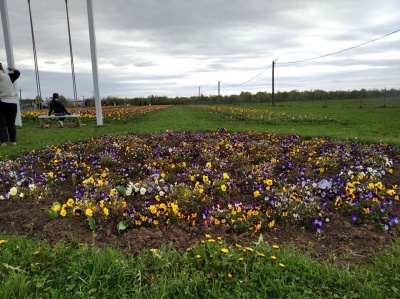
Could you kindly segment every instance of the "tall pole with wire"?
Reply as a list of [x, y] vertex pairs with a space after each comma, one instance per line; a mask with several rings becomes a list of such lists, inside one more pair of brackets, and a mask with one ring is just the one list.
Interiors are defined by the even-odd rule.
[[92, 63], [93, 83], [94, 87], [93, 96], [95, 101], [96, 113], [97, 125], [99, 126], [103, 125], [103, 122], [101, 104], [99, 87], [98, 78], [98, 66], [97, 57], [96, 42], [95, 29], [93, 11], [93, 5], [92, 0], [87, 0], [88, 21], [89, 29], [90, 43]]
[[[40, 81], [39, 74], [37, 58], [35, 40], [33, 26], [32, 16], [31, 9], [30, 0], [28, 0], [29, 13], [30, 19], [31, 32], [33, 49], [34, 60], [35, 68], [36, 81], [37, 91], [37, 96], [40, 98], [36, 100], [42, 101], [40, 100], [42, 99], [41, 94]], [[41, 106], [39, 102], [39, 107]]]
[[198, 104], [200, 104], [201, 87], [203, 86], [199, 86], [198, 91]]
[[272, 61], [272, 106], [275, 106], [275, 99], [274, 84], [274, 71], [275, 61]]
[[77, 98], [76, 84], [75, 77], [74, 64], [72, 46], [71, 36], [70, 27], [69, 16], [68, 9], [68, 5], [67, 0], [65, 0], [66, 8], [67, 20], [68, 30], [69, 42], [70, 50], [71, 66], [72, 74], [73, 88], [74, 96], [75, 106], [77, 106], [77, 102], [78, 96]]
[[[14, 57], [12, 44], [11, 33], [9, 23], [8, 13], [6, 0], [0, 0], [0, 8], [2, 23], [3, 30], [4, 42], [6, 53], [8, 67], [15, 67]], [[16, 118], [15, 123], [18, 126], [22, 126], [22, 122], [20, 106], [20, 102], [18, 99], [17, 104], [17, 114]], [[14, 85], [15, 90], [18, 90], [17, 83], [17, 81], [14, 81], [13, 85]]]

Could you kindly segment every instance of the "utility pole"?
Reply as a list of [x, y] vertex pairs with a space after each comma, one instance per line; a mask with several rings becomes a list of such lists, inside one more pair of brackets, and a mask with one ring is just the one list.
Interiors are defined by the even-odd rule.
[[275, 99], [274, 84], [274, 68], [276, 60], [274, 61], [272, 61], [272, 106], [275, 106]]
[[218, 97], [220, 97], [220, 81], [218, 81]]
[[200, 91], [202, 86], [199, 86], [198, 91], [198, 106], [200, 103], [200, 96], [201, 92]]
[[386, 88], [385, 86], [384, 97], [384, 103], [383, 107], [386, 108]]

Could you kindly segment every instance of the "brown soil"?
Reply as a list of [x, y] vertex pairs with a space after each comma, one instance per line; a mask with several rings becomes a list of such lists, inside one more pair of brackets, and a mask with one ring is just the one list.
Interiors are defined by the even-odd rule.
[[[251, 245], [258, 240], [259, 234], [254, 235], [250, 232], [239, 234], [231, 233], [227, 226], [213, 226], [209, 228], [197, 226], [191, 227], [184, 225], [172, 225], [167, 228], [144, 228], [128, 230], [119, 235], [116, 229], [116, 222], [110, 223], [104, 228], [100, 229], [93, 234], [83, 222], [71, 221], [71, 218], [51, 219], [45, 216], [45, 210], [53, 203], [53, 198], [39, 203], [16, 201], [2, 203], [0, 213], [0, 231], [7, 235], [25, 235], [29, 237], [47, 241], [53, 245], [63, 239], [68, 243], [85, 243], [102, 247], [110, 247], [124, 250], [134, 254], [146, 248], [158, 248], [163, 244], [170, 244], [180, 252], [184, 252], [187, 248], [204, 240], [206, 234], [210, 234], [215, 237], [220, 236], [224, 237], [229, 244]], [[399, 237], [385, 236], [382, 231], [371, 224], [354, 225], [338, 215], [334, 215], [324, 226], [324, 237], [317, 237], [315, 233], [307, 229], [302, 229], [298, 227], [282, 226], [276, 228], [273, 232], [263, 233], [264, 240], [271, 244], [278, 244], [282, 247], [288, 247], [306, 254], [317, 260], [335, 262], [341, 264], [352, 264], [369, 263], [372, 252], [379, 252]]]

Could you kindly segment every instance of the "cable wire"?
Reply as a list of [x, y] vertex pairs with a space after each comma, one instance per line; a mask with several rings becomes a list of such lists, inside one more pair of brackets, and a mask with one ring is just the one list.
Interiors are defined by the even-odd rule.
[[66, 8], [67, 19], [68, 31], [69, 42], [70, 50], [70, 54], [71, 64], [72, 74], [73, 88], [75, 103], [76, 107], [78, 98], [77, 94], [76, 85], [75, 75], [74, 64], [73, 54], [71, 37], [70, 24], [69, 20], [68, 5], [67, 0], [65, 0]]
[[40, 100], [42, 100], [41, 93], [40, 83], [39, 72], [38, 66], [36, 49], [34, 31], [33, 26], [32, 15], [31, 11], [30, 0], [28, 0], [29, 11], [30, 21], [31, 31], [33, 50], [34, 60], [35, 68], [36, 82], [37, 92], [37, 96], [39, 96]]
[[230, 85], [228, 84], [223, 84], [221, 81], [221, 85], [222, 85], [230, 87], [233, 87], [243, 85], [249, 82], [250, 82], [255, 79], [261, 75], [273, 65], [271, 64], [270, 66], [265, 69], [260, 73], [254, 77], [252, 78], [251, 79], [239, 84]]
[[338, 51], [320, 56], [317, 57], [300, 60], [295, 61], [283, 62], [275, 63], [278, 64], [289, 64], [303, 62], [307, 61], [314, 60], [325, 57], [330, 56], [343, 52], [371, 43], [396, 33], [400, 31], [400, 29], [385, 35], [369, 41], [355, 46]]
[[[210, 96], [214, 94], [213, 93], [217, 90], [218, 86], [210, 93], [209, 94]], [[204, 93], [206, 93], [205, 91]], [[207, 91], [207, 93], [208, 93], [208, 92]]]

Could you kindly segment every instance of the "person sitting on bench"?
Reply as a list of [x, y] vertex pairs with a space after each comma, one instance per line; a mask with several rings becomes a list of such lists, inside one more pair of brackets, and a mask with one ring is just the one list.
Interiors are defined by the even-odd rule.
[[[53, 97], [49, 105], [49, 110], [48, 115], [50, 116], [54, 110], [55, 115], [58, 116], [66, 115], [70, 115], [70, 114], [66, 109], [64, 105], [59, 99], [59, 94], [54, 92]], [[60, 126], [61, 127], [63, 127], [65, 118], [59, 118]]]

